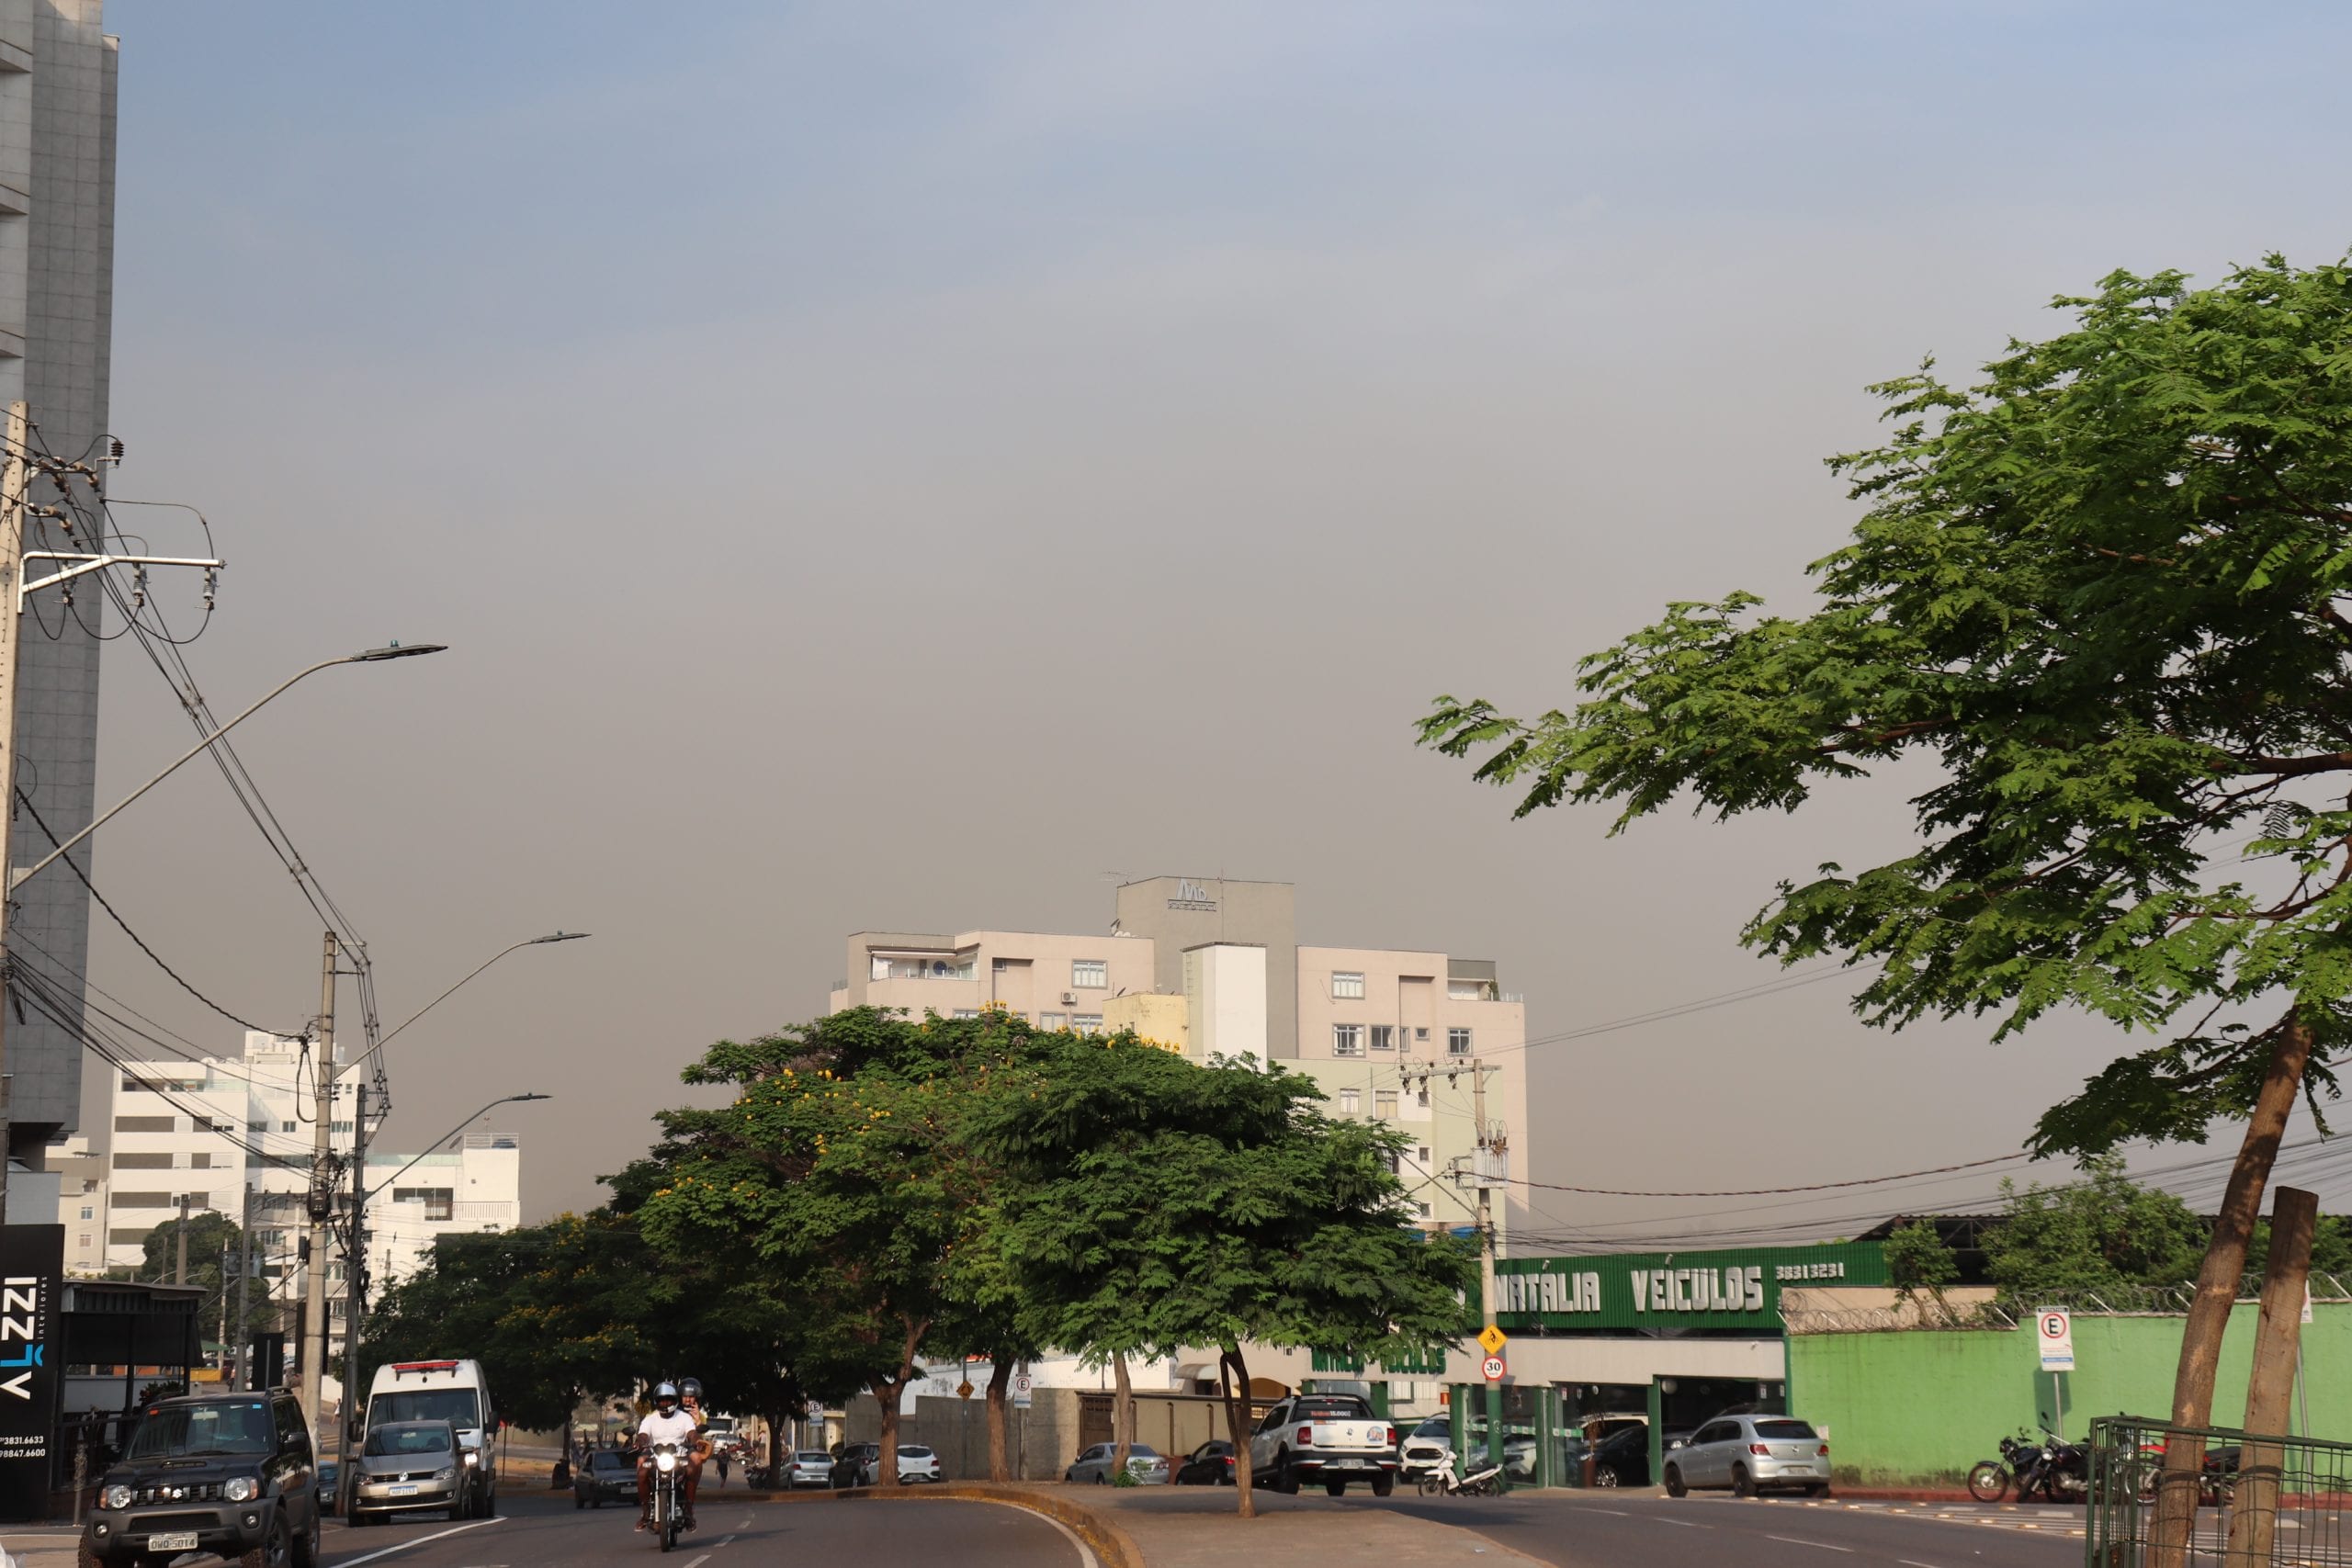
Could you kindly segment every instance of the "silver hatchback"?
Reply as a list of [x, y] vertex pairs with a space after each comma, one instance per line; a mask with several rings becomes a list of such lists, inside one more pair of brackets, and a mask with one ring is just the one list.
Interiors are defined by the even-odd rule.
[[1663, 1483], [1668, 1495], [1679, 1497], [1696, 1488], [1728, 1488], [1739, 1496], [1753, 1496], [1764, 1492], [1797, 1490], [1815, 1498], [1828, 1494], [1831, 1474], [1829, 1444], [1807, 1423], [1783, 1415], [1722, 1416], [1702, 1426], [1687, 1441], [1670, 1447], [1663, 1458]]

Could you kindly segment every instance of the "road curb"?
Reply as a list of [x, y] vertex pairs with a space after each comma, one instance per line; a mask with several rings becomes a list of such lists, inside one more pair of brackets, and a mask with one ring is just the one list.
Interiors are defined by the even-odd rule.
[[1114, 1522], [1069, 1499], [1005, 1483], [952, 1483], [886, 1489], [863, 1487], [819, 1492], [745, 1494], [742, 1500], [783, 1506], [812, 1506], [865, 1502], [877, 1504], [966, 1500], [989, 1502], [1021, 1507], [1053, 1519], [1077, 1534], [1105, 1568], [1148, 1568], [1143, 1554], [1128, 1533]]

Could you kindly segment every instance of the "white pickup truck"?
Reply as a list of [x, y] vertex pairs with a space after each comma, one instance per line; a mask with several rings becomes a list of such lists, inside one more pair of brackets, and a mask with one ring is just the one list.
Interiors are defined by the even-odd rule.
[[1303, 1483], [1320, 1483], [1330, 1495], [1342, 1495], [1350, 1483], [1368, 1483], [1375, 1495], [1386, 1496], [1392, 1492], [1398, 1468], [1397, 1434], [1394, 1426], [1374, 1416], [1363, 1399], [1346, 1394], [1304, 1394], [1279, 1402], [1261, 1421], [1250, 1438], [1251, 1464], [1256, 1483], [1295, 1495]]

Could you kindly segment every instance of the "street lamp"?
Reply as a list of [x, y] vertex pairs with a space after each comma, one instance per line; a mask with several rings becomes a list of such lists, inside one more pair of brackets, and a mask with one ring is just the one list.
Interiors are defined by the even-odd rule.
[[317, 671], [341, 664], [380, 661], [444, 651], [447, 645], [430, 644], [401, 645], [395, 643], [322, 661], [298, 672], [210, 733], [147, 782], [28, 868], [14, 872], [9, 883], [11, 890], [57, 861], [96, 831], [102, 825], [209, 748], [230, 730], [298, 682]]
[[[340, 1475], [350, 1477], [350, 1447], [360, 1364], [362, 1280], [365, 1265], [366, 1209], [368, 1202], [435, 1150], [500, 1104], [546, 1100], [552, 1097], [535, 1091], [497, 1098], [481, 1107], [373, 1188], [365, 1185], [366, 1132], [359, 1116], [355, 1115], [354, 1201], [345, 1254], [346, 1281], [345, 1353], [343, 1399], [336, 1450]], [[356, 1495], [347, 1480], [337, 1502], [349, 1518], [347, 1499]], [[323, 1357], [325, 1339], [322, 1321], [319, 1347]], [[564, 932], [534, 941], [562, 940]], [[486, 1456], [490, 1435], [485, 1425], [483, 1442]], [[322, 1264], [323, 1253], [314, 1249], [314, 1254]]]
[[[300, 671], [211, 732], [153, 777], [28, 867], [9, 872], [0, 897], [0, 961], [5, 961], [7, 946], [7, 910], [17, 888], [85, 840], [99, 828], [262, 707], [298, 682], [319, 671], [339, 664], [381, 661], [445, 650], [446, 645], [425, 643], [404, 646], [395, 643], [322, 661]], [[6, 1199], [6, 1151], [12, 1129], [5, 1093], [0, 1093], [0, 1213], [5, 1213]], [[6, 1083], [5, 1020], [0, 1020], [0, 1086]], [[0, 813], [13, 812], [13, 800], [0, 801]], [[13, 777], [12, 769], [0, 768], [0, 781]], [[21, 591], [12, 586], [1, 592], [15, 592]], [[13, 648], [14, 630], [8, 634]], [[8, 792], [1, 785], [0, 795]]]
[[545, 944], [583, 939], [592, 933], [568, 932], [560, 930], [552, 933], [516, 942], [494, 954], [383, 1036], [372, 1046], [348, 1066], [355, 1068], [383, 1049], [390, 1040], [472, 979], [504, 957], [525, 946]]

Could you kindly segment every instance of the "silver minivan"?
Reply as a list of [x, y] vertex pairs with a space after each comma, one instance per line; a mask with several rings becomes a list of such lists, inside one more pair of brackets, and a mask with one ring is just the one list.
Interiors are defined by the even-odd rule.
[[1663, 1483], [1668, 1496], [1681, 1497], [1694, 1488], [1727, 1488], [1744, 1498], [1768, 1491], [1798, 1490], [1814, 1498], [1827, 1495], [1831, 1472], [1828, 1443], [1807, 1423], [1789, 1416], [1760, 1414], [1720, 1416], [1704, 1424], [1684, 1442], [1669, 1448], [1664, 1456]]

